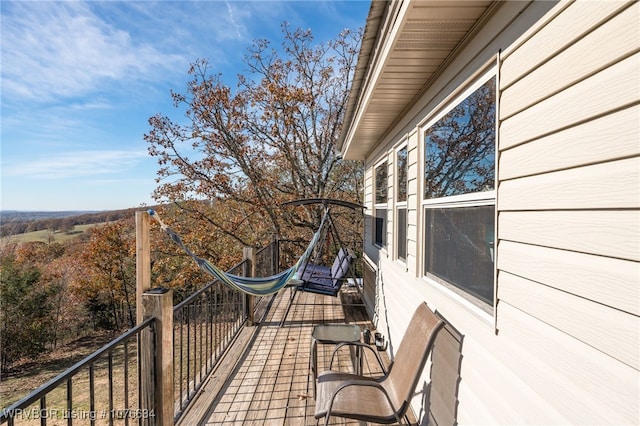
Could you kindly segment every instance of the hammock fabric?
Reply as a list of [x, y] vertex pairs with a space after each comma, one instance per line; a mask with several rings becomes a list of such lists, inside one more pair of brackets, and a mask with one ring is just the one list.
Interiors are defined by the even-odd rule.
[[306, 250], [298, 260], [295, 265], [282, 272], [272, 276], [251, 278], [239, 276], [227, 273], [218, 268], [206, 260], [199, 257], [186, 247], [179, 236], [165, 224], [162, 221], [154, 210], [148, 210], [148, 214], [156, 220], [173, 241], [181, 247], [197, 264], [201, 269], [216, 278], [229, 287], [242, 292], [255, 296], [263, 296], [275, 293], [289, 284], [296, 285], [303, 284], [298, 275], [298, 269], [306, 264], [308, 259], [313, 251], [315, 246], [319, 240], [327, 217], [326, 212], [323, 217], [319, 227]]

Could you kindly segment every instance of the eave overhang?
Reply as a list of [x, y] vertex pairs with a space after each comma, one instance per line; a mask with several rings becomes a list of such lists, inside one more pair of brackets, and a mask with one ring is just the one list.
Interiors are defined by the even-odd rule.
[[377, 143], [387, 135], [402, 116], [414, 105], [436, 77], [470, 36], [496, 2], [489, 0], [455, 1], [395, 0], [390, 2], [373, 0], [367, 20], [338, 147], [344, 159], [359, 160], [365, 159]]

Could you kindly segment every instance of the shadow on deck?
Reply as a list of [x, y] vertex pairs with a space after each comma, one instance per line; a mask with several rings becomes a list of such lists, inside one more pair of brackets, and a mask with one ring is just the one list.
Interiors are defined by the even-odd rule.
[[[349, 323], [373, 330], [373, 326], [366, 313], [364, 306], [352, 306], [361, 302], [357, 292], [346, 288], [337, 298], [306, 293], [299, 293], [284, 325], [279, 326], [287, 307], [290, 293], [288, 289], [262, 301], [257, 318], [263, 318], [258, 325], [245, 328], [224, 358], [180, 420], [180, 425], [241, 425], [254, 424], [277, 425], [315, 425], [315, 401], [313, 397], [313, 379], [309, 374], [311, 335], [314, 325], [322, 323]], [[353, 372], [351, 357], [348, 349], [342, 349], [332, 368]], [[318, 371], [328, 368], [332, 347], [328, 345], [318, 345]], [[366, 353], [362, 372], [366, 375], [381, 375], [380, 369], [372, 354]], [[361, 424], [361, 422], [332, 419], [332, 424]], [[383, 360], [388, 364], [387, 355], [381, 353]]]

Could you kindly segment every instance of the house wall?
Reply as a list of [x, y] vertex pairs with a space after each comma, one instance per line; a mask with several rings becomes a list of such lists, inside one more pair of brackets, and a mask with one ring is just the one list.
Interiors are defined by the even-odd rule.
[[[389, 186], [387, 249], [374, 247], [370, 220], [365, 229], [365, 253], [377, 273], [373, 312], [378, 330], [387, 336], [392, 357], [415, 307], [423, 299], [460, 333], [461, 362], [458, 367], [457, 400], [438, 401], [438, 389], [429, 388], [429, 363], [412, 407], [424, 420], [427, 404], [457, 404], [445, 410], [461, 424], [569, 423], [610, 424], [640, 424], [640, 285], [640, 43], [638, 28], [639, 2], [566, 2], [550, 7], [548, 2], [505, 4], [456, 57], [438, 79], [366, 161], [365, 200], [369, 217], [373, 214], [373, 168], [386, 156], [389, 162]], [[496, 208], [497, 213], [496, 304], [490, 315], [443, 286], [422, 277], [422, 123], [459, 86], [499, 52], [499, 118]], [[405, 142], [409, 149], [408, 245], [407, 262], [394, 261], [393, 150]]]

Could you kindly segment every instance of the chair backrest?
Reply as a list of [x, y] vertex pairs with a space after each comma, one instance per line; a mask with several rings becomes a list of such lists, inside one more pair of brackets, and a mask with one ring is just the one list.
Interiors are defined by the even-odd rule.
[[341, 265], [343, 262], [347, 253], [345, 249], [341, 248], [338, 253], [335, 259], [331, 268], [331, 276], [333, 277], [337, 275], [340, 271], [341, 269]]
[[392, 365], [388, 374], [382, 382], [391, 397], [395, 407], [399, 407], [399, 416], [404, 415], [417, 385], [429, 354], [433, 346], [437, 334], [444, 324], [443, 320], [438, 317], [425, 303], [421, 303], [416, 309], [398, 348]]
[[338, 280], [341, 280], [347, 273], [350, 267], [353, 260], [353, 256], [349, 252], [349, 250], [345, 248], [341, 248], [332, 266], [331, 271], [331, 276], [334, 285], [338, 284]]

